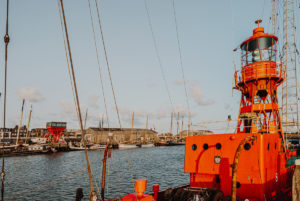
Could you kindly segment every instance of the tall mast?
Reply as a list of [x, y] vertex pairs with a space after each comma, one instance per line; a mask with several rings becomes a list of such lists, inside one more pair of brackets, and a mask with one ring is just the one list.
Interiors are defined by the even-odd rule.
[[27, 143], [29, 135], [29, 131], [31, 118], [32, 110], [32, 104], [31, 107], [28, 120], [27, 130], [25, 143]]
[[276, 35], [276, 18], [277, 20], [276, 15], [276, 0], [272, 0], [272, 20], [271, 18], [272, 22], [272, 34]]
[[146, 137], [148, 133], [148, 114], [146, 117], [146, 128], [144, 134], [144, 144], [146, 141]]
[[283, 66], [286, 67], [286, 74], [285, 81], [282, 88], [282, 105], [283, 125], [284, 133], [295, 133], [299, 134], [299, 119], [298, 96], [297, 68], [296, 57], [297, 52], [296, 43], [296, 38], [295, 15], [295, 7], [294, 9], [295, 0], [284, 0], [283, 5], [283, 37], [282, 58]]
[[3, 128], [6, 128], [6, 101], [7, 79], [7, 65], [8, 49], [8, 44], [10, 40], [10, 38], [8, 32], [8, 25], [9, 9], [9, 0], [7, 0], [7, 7], [6, 24], [6, 33], [4, 37], [5, 47], [5, 69], [4, 86], [4, 102], [3, 119]]
[[133, 139], [133, 134], [134, 120], [134, 111], [132, 114], [132, 125], [130, 139], [130, 143], [132, 143]]
[[171, 116], [170, 125], [170, 132], [172, 135], [173, 127], [173, 112], [171, 112]]
[[22, 121], [24, 108], [25, 99], [24, 98], [22, 102], [22, 106], [21, 113], [19, 123], [17, 132], [16, 145], [18, 145], [19, 138], [20, 134], [20, 129], [22, 125]]

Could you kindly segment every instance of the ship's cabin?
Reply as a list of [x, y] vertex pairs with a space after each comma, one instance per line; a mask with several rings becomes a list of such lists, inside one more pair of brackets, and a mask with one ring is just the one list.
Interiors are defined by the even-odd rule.
[[67, 123], [65, 122], [47, 122], [46, 126], [49, 127], [66, 127]]

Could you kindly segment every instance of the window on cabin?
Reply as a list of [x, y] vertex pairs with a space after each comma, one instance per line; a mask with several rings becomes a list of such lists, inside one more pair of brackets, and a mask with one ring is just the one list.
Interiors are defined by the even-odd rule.
[[260, 38], [253, 40], [252, 40], [246, 43], [242, 46], [242, 66], [257, 62], [264, 61], [272, 61], [276, 62], [276, 50], [277, 52], [276, 45], [276, 40], [272, 38], [268, 37], [262, 37], [264, 38]]

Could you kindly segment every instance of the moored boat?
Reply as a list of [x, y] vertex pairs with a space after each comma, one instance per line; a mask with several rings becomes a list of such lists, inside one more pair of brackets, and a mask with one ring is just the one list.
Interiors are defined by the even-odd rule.
[[139, 147], [135, 144], [126, 144], [120, 143], [122, 144], [119, 144], [118, 148], [121, 149], [130, 149], [137, 148]]
[[[190, 174], [190, 183], [184, 187], [171, 188], [164, 191], [159, 191], [159, 185], [153, 185], [153, 194], [145, 194], [147, 180], [137, 180], [135, 184], [135, 193], [124, 196], [122, 200], [131, 201], [138, 200], [173, 201], [177, 200], [230, 201], [244, 200], [251, 201], [291, 201], [292, 180], [295, 167], [294, 160], [297, 156], [297, 149], [288, 149], [283, 134], [282, 124], [277, 95], [277, 89], [284, 81], [285, 69], [282, 64], [278, 64], [276, 60], [278, 37], [264, 32], [264, 28], [259, 26], [262, 20], [257, 20], [258, 27], [253, 30], [253, 35], [246, 40], [240, 45], [241, 53], [241, 70], [235, 72], [235, 89], [241, 91], [241, 102], [239, 110], [238, 121], [235, 133], [217, 134], [211, 134], [199, 136], [189, 136], [185, 138], [185, 153], [184, 172]], [[178, 144], [172, 142], [168, 144]]]

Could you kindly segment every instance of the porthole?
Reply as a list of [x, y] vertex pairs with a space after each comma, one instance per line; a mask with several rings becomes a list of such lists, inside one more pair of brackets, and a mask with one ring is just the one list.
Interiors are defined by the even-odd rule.
[[250, 151], [251, 147], [250, 143], [246, 143], [244, 146], [244, 149], [248, 151], [249, 149]]
[[222, 145], [219, 143], [216, 144], [216, 149], [219, 150], [221, 149]]
[[203, 146], [203, 149], [206, 150], [208, 149], [208, 144], [205, 143]]
[[240, 182], [237, 182], [236, 184], [236, 188], [240, 188], [241, 186]]
[[217, 174], [216, 179], [216, 183], [220, 183], [220, 178]]
[[270, 143], [268, 143], [268, 147], [267, 147], [269, 151], [270, 149]]
[[195, 150], [197, 149], [197, 145], [195, 144], [192, 145], [192, 150], [196, 151]]

